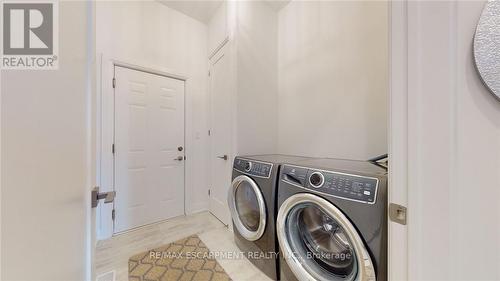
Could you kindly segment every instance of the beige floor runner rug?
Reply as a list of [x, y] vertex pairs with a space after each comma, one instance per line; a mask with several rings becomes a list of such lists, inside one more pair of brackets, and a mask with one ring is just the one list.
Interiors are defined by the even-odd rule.
[[222, 281], [231, 280], [224, 270], [213, 257], [208, 249], [196, 234], [155, 249], [139, 254], [135, 255], [129, 259], [129, 281], [147, 281], [152, 280], [171, 281], [175, 280], [184, 281]]

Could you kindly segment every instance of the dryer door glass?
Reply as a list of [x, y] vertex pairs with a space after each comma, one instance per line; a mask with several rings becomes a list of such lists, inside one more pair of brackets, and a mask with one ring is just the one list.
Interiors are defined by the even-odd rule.
[[308, 193], [298, 193], [291, 196], [280, 205], [277, 220], [277, 234], [281, 251], [287, 264], [298, 280], [375, 280], [375, 271], [370, 257], [362, 239], [357, 230], [343, 212], [330, 202], [321, 197]]
[[242, 181], [238, 186], [235, 192], [235, 201], [237, 213], [243, 225], [248, 229], [252, 231], [257, 231], [259, 224], [260, 220], [259, 203], [255, 192], [248, 182]]
[[228, 203], [234, 225], [242, 236], [249, 241], [254, 241], [262, 237], [266, 226], [266, 209], [263, 195], [254, 180], [245, 175], [240, 175], [234, 179], [228, 194]]
[[355, 258], [352, 243], [341, 226], [333, 218], [326, 214], [319, 208], [313, 205], [309, 205], [297, 210], [296, 218], [296, 222], [298, 234], [297, 239], [300, 239], [301, 245], [309, 257], [310, 257], [324, 269], [338, 276], [346, 277], [352, 275], [355, 268]]
[[288, 213], [285, 225], [285, 231], [291, 252], [298, 256], [304, 269], [317, 280], [355, 280], [358, 272], [358, 264], [355, 250], [352, 242], [349, 236], [340, 223], [332, 216], [328, 214], [319, 206], [311, 202], [305, 202], [294, 205]]

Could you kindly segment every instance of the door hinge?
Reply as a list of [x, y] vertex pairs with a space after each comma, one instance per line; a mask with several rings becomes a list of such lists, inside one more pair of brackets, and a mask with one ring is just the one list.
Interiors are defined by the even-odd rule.
[[208, 75], [210, 78], [211, 74], [211, 71], [208, 71]]
[[112, 154], [115, 154], [115, 144], [112, 144]]
[[211, 194], [211, 190], [209, 188], [208, 190], [208, 196], [212, 195]]
[[394, 203], [390, 203], [389, 206], [389, 217], [391, 221], [404, 225], [408, 224], [407, 223], [407, 208], [401, 205], [396, 204]]
[[115, 88], [116, 86], [116, 78], [113, 78], [112, 81], [112, 87]]
[[115, 209], [113, 209], [112, 212], [111, 216], [112, 214], [112, 220], [115, 220], [115, 212], [116, 214]]
[[208, 136], [211, 136], [211, 130], [208, 130]]

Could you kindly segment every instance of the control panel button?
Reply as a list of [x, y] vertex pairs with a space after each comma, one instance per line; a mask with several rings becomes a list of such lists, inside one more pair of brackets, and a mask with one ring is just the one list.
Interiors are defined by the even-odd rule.
[[314, 187], [317, 188], [321, 187], [323, 185], [324, 181], [324, 176], [319, 172], [314, 172], [310, 175], [309, 180], [310, 184]]
[[246, 162], [245, 164], [245, 168], [244, 168], [246, 172], [250, 172], [252, 168], [252, 163], [250, 162]]

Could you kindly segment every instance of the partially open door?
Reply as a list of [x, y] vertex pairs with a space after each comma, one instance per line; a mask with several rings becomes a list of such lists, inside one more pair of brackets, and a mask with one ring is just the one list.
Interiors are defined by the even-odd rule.
[[231, 183], [232, 151], [232, 111], [231, 82], [229, 77], [231, 77], [231, 63], [230, 56], [228, 52], [229, 48], [228, 43], [211, 58], [210, 63], [210, 109], [211, 120], [210, 139], [211, 146], [210, 155], [211, 183], [209, 193], [209, 198], [210, 210], [219, 220], [228, 225], [230, 220], [230, 216], [227, 201], [227, 191]]
[[[57, 57], [59, 68], [54, 70], [1, 70], [1, 269], [0, 280], [93, 280], [91, 269], [92, 260], [94, 215], [91, 209], [90, 197], [94, 182], [93, 140], [94, 127], [92, 119], [93, 103], [94, 52], [93, 39], [93, 1], [48, 1], [54, 6], [43, 6], [42, 18], [36, 24], [54, 24], [59, 36], [58, 42], [52, 42], [60, 48]], [[16, 9], [30, 16], [30, 10], [42, 7], [24, 0]], [[48, 14], [55, 15], [53, 22], [43, 22]]]

